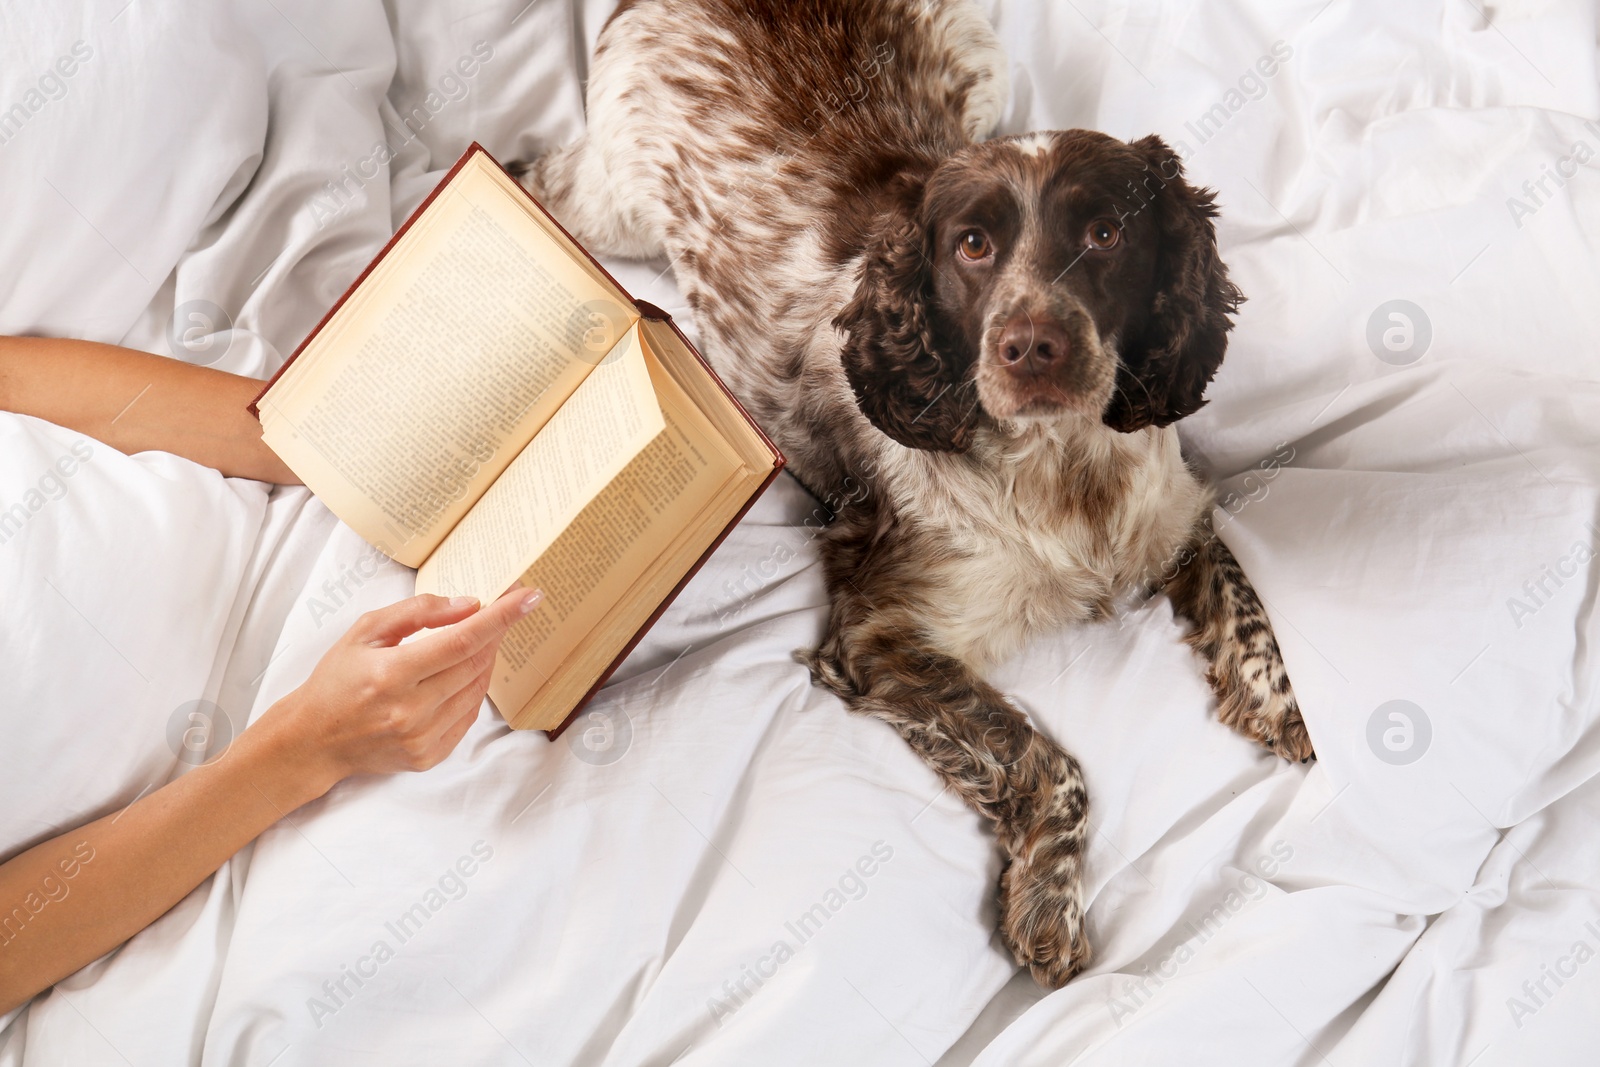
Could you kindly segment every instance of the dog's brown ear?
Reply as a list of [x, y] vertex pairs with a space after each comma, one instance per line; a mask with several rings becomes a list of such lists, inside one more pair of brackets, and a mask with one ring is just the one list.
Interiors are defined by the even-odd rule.
[[1214, 192], [1185, 183], [1180, 158], [1158, 136], [1150, 135], [1132, 144], [1146, 157], [1149, 169], [1143, 188], [1154, 199], [1142, 209], [1155, 211], [1159, 244], [1154, 293], [1142, 333], [1123, 343], [1116, 392], [1103, 421], [1118, 431], [1131, 432], [1147, 426], [1165, 426], [1194, 412], [1205, 403], [1204, 392], [1224, 357], [1231, 317], [1245, 298], [1230, 280], [1216, 249]]
[[895, 183], [893, 205], [876, 219], [855, 295], [833, 323], [848, 334], [840, 357], [862, 413], [881, 431], [907, 448], [958, 453], [969, 448], [979, 415], [976, 391], [965, 360], [940, 338], [927, 308], [932, 289], [932, 253], [921, 216], [923, 180], [904, 176]]

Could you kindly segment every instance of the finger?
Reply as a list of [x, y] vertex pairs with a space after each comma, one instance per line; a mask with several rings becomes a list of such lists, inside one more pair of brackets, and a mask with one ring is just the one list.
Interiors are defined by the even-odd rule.
[[505, 633], [539, 603], [543, 593], [519, 588], [503, 596], [465, 620], [443, 628], [403, 647], [400, 651], [415, 676], [421, 678], [431, 677], [467, 660], [490, 645], [498, 643]]
[[505, 634], [539, 603], [543, 593], [518, 588], [462, 622], [421, 638], [404, 648], [410, 669], [425, 682], [448, 672], [466, 670], [454, 683], [440, 689], [440, 694], [452, 692], [481, 668], [470, 666], [475, 658], [486, 653], [492, 658]]
[[448, 740], [449, 749], [453, 749], [462, 736], [476, 723], [481, 715], [487, 686], [487, 678], [485, 678], [482, 686], [465, 705], [466, 709], [449, 731], [448, 729], [443, 737]]
[[433, 702], [441, 705], [452, 696], [469, 687], [480, 677], [488, 678], [497, 663], [500, 641], [496, 640], [489, 643], [468, 658], [417, 683], [417, 691], [420, 699]]
[[428, 747], [427, 751], [430, 764], [445, 759], [479, 717], [491, 672], [485, 671], [476, 678], [473, 683], [440, 706], [436, 721], [440, 726], [440, 734]]
[[491, 680], [494, 665], [492, 660], [488, 666], [476, 672], [455, 690], [437, 699], [424, 730], [424, 735], [436, 739], [447, 731], [464, 715], [472, 716], [476, 714], [485, 696]]
[[454, 751], [476, 720], [476, 711], [453, 725], [429, 750], [425, 759], [425, 764], [430, 767], [435, 766], [447, 758]]
[[468, 597], [447, 598], [424, 594], [363, 614], [351, 628], [350, 635], [362, 643], [377, 646], [393, 646], [419, 630], [443, 627], [466, 619], [478, 610], [479, 604], [476, 598]]

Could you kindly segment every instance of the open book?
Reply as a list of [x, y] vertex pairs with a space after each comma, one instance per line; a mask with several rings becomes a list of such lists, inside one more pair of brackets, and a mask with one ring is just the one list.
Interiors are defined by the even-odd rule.
[[266, 442], [341, 520], [394, 560], [417, 569], [417, 592], [475, 596], [486, 604], [516, 584], [544, 591], [541, 605], [509, 633], [502, 646], [488, 694], [512, 727], [558, 730], [591, 696], [783, 465], [783, 458], [663, 312], [635, 301], [480, 146], [474, 144], [268, 385], [254, 405]]

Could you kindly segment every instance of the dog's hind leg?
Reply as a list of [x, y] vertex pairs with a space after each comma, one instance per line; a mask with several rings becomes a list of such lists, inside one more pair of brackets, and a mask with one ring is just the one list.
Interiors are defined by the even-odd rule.
[[592, 122], [590, 130], [571, 144], [551, 152], [529, 163], [519, 176], [523, 184], [578, 241], [595, 254], [646, 260], [662, 252], [662, 238], [653, 219], [657, 203], [648, 190], [631, 189], [625, 175], [608, 163], [604, 129], [597, 129]]
[[1198, 540], [1188, 547], [1192, 555], [1165, 587], [1176, 611], [1193, 626], [1186, 640], [1209, 662], [1208, 679], [1219, 701], [1218, 719], [1287, 759], [1305, 761], [1315, 755], [1268, 618], [1260, 599], [1234, 556], [1207, 524], [1198, 531]]
[[676, 147], [666, 141], [664, 131], [682, 128], [683, 117], [673, 110], [675, 98], [662, 92], [657, 54], [662, 46], [651, 28], [652, 6], [638, 2], [619, 11], [605, 29], [589, 75], [585, 104], [586, 130], [577, 140], [513, 170], [533, 195], [570, 232], [594, 254], [646, 260], [662, 253], [665, 231], [672, 218], [665, 205], [662, 177], [676, 161]]

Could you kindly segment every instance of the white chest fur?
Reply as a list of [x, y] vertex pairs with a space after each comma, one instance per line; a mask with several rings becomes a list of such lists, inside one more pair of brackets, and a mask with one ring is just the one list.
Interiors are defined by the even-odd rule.
[[[900, 513], [916, 524], [924, 536], [927, 568], [921, 581], [926, 623], [935, 646], [974, 665], [995, 662], [1014, 653], [1031, 635], [1108, 612], [1119, 592], [1157, 580], [1189, 540], [1210, 502], [1209, 489], [1183, 464], [1175, 431], [1169, 428], [1121, 435], [1097, 423], [1071, 420], [980, 440], [972, 456], [951, 456], [902, 450], [887, 458], [885, 485]], [[1005, 450], [1005, 461], [982, 454], [983, 450]]]

